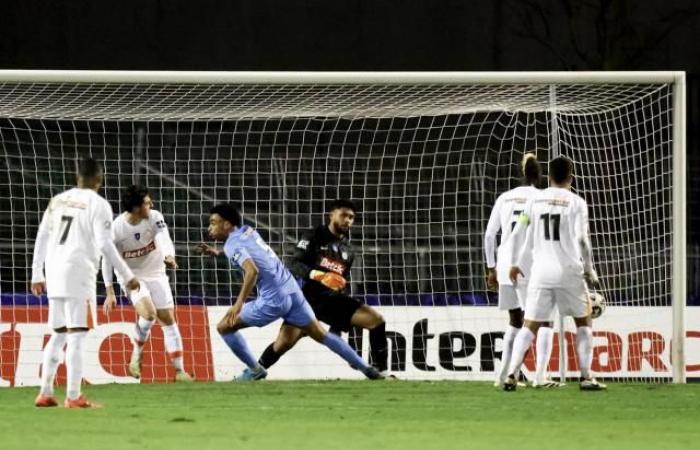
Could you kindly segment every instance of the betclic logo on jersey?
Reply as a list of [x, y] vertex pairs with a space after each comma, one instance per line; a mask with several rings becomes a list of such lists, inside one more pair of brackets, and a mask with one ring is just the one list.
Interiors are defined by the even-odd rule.
[[319, 264], [320, 266], [326, 269], [342, 275], [344, 272], [346, 267], [345, 264], [339, 262], [328, 258], [323, 256]]
[[150, 253], [156, 249], [155, 241], [151, 241], [148, 245], [139, 249], [127, 251], [123, 251], [123, 258], [128, 259], [142, 257]]

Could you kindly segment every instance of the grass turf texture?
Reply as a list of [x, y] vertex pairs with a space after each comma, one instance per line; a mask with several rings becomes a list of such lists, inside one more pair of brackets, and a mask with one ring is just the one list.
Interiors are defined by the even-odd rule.
[[[0, 389], [0, 444], [1, 449], [210, 449], [403, 449], [617, 449], [693, 449], [700, 440], [700, 385], [611, 385], [608, 392], [580, 392], [575, 384], [553, 391], [526, 389], [507, 394], [485, 383], [435, 382], [371, 382], [355, 381], [287, 382], [265, 381], [251, 384], [218, 383], [183, 385], [121, 385], [89, 386], [85, 389], [90, 398], [106, 405], [100, 410], [41, 409], [33, 407], [36, 388]], [[58, 390], [61, 402], [64, 390]]]

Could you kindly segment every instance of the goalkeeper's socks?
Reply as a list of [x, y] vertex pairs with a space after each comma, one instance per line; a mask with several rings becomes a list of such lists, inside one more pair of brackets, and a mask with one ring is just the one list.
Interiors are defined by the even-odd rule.
[[536, 363], [536, 372], [535, 381], [540, 384], [545, 383], [548, 364], [551, 356], [553, 343], [553, 329], [549, 327], [540, 327], [537, 332], [536, 349], [537, 360]]
[[222, 336], [227, 345], [238, 358], [250, 369], [254, 371], [260, 368], [246, 341], [242, 335], [238, 332], [234, 332], [225, 334]]
[[41, 394], [47, 396], [54, 396], [54, 391], [53, 386], [56, 372], [60, 359], [61, 352], [66, 342], [66, 333], [59, 333], [53, 332], [44, 349], [42, 367], [41, 390]]
[[381, 372], [385, 372], [388, 367], [388, 346], [386, 334], [386, 325], [384, 321], [381, 324], [369, 331], [370, 347], [371, 351], [372, 361], [377, 369]]
[[580, 371], [582, 377], [587, 379], [591, 377], [590, 370], [592, 359], [592, 328], [588, 326], [577, 327], [576, 340], [577, 352]]
[[279, 353], [274, 350], [274, 343], [271, 343], [264, 351], [258, 361], [259, 365], [266, 369], [271, 367], [273, 365], [279, 360], [283, 353]]
[[144, 318], [139, 316], [136, 323], [135, 328], [135, 339], [137, 343], [140, 350], [147, 340], [148, 340], [150, 331], [155, 321], [153, 320], [148, 320]]
[[367, 370], [368, 366], [351, 346], [337, 335], [330, 333], [326, 333], [322, 343], [350, 364], [350, 366], [358, 370], [360, 370], [364, 373]]
[[519, 331], [515, 338], [513, 345], [513, 349], [509, 366], [508, 374], [517, 374], [519, 371], [525, 355], [531, 344], [535, 336], [530, 329], [524, 326]]

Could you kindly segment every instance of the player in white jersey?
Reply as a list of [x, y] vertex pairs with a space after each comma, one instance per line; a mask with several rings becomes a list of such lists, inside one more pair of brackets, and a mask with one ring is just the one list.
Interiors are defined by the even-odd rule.
[[[130, 268], [138, 277], [141, 282], [141, 288], [138, 292], [130, 291], [129, 297], [138, 316], [135, 326], [134, 346], [128, 369], [133, 377], [140, 378], [143, 349], [150, 335], [150, 331], [156, 319], [160, 322], [163, 331], [166, 350], [174, 368], [176, 381], [193, 381], [192, 377], [184, 370], [182, 338], [174, 316], [174, 302], [165, 266], [172, 269], [179, 268], [175, 259], [175, 250], [162, 214], [152, 208], [153, 204], [152, 199], [147, 189], [137, 186], [130, 186], [122, 195], [121, 203], [124, 212], [115, 219], [112, 226], [112, 238], [116, 247]], [[104, 305], [105, 313], [109, 313], [117, 303], [113, 283], [112, 266], [108, 260], [103, 259], [102, 271], [107, 293], [107, 298]], [[124, 279], [117, 274], [118, 282], [124, 287]]]
[[603, 390], [607, 386], [596, 381], [591, 374], [592, 348], [592, 327], [591, 308], [587, 285], [594, 287], [599, 282], [593, 266], [591, 246], [589, 237], [587, 205], [585, 200], [570, 191], [573, 178], [573, 162], [565, 157], [557, 157], [549, 163], [550, 187], [542, 191], [533, 199], [528, 202], [511, 236], [512, 244], [510, 259], [513, 263], [509, 275], [513, 284], [517, 285], [519, 276], [523, 276], [522, 260], [531, 253], [532, 264], [525, 308], [525, 324], [516, 337], [508, 377], [503, 386], [504, 390], [516, 390], [515, 376], [523, 358], [542, 322], [549, 321], [556, 305], [561, 315], [573, 317], [577, 327], [576, 348], [581, 375], [579, 387], [583, 390]]
[[[511, 263], [509, 259], [511, 242], [508, 238], [516, 224], [518, 216], [522, 213], [528, 200], [537, 195], [542, 184], [542, 168], [533, 153], [526, 153], [522, 159], [523, 184], [500, 195], [497, 199], [492, 210], [484, 237], [484, 245], [487, 267], [487, 284], [490, 289], [498, 288], [499, 309], [509, 311], [509, 325], [503, 337], [503, 347], [501, 355], [501, 367], [496, 376], [495, 386], [501, 387], [506, 379], [511, 358], [513, 340], [523, 324], [523, 314], [527, 289], [527, 278], [522, 279], [514, 286], [508, 277]], [[537, 357], [536, 374], [532, 386], [551, 388], [559, 384], [546, 378], [546, 371], [553, 345], [552, 322], [544, 322], [537, 333], [536, 353]], [[522, 263], [524, 272], [529, 273], [531, 259], [526, 257]], [[499, 230], [501, 231], [501, 244], [495, 256], [496, 237]]]
[[110, 238], [113, 211], [109, 203], [96, 193], [102, 183], [102, 167], [92, 159], [85, 159], [79, 164], [77, 186], [52, 198], [44, 214], [36, 237], [32, 269], [32, 293], [37, 296], [47, 292], [49, 304], [48, 324], [53, 331], [43, 353], [41, 390], [34, 404], [39, 407], [57, 406], [53, 391], [54, 380], [62, 349], [66, 344], [67, 391], [64, 406], [68, 408], [88, 408], [97, 406], [80, 393], [83, 369], [83, 346], [87, 331], [95, 324], [96, 298], [96, 277], [101, 253], [119, 272], [128, 290], [139, 290], [139, 283], [129, 268], [119, 255]]

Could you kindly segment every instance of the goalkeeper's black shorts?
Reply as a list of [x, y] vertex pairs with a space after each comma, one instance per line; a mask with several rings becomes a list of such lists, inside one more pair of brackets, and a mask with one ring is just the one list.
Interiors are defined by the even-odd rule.
[[351, 321], [353, 314], [364, 304], [359, 301], [347, 295], [330, 290], [321, 284], [315, 281], [307, 281], [304, 285], [302, 290], [306, 298], [313, 310], [318, 320], [330, 326], [332, 331], [349, 331], [351, 327]]

